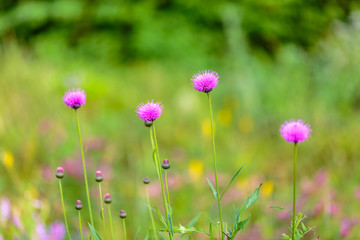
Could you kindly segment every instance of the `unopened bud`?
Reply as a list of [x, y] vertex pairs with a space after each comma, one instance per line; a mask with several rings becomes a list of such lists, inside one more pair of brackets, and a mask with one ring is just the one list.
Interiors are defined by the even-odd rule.
[[82, 202], [79, 200], [77, 200], [75, 205], [75, 209], [77, 210], [81, 210], [83, 207]]
[[149, 184], [150, 182], [150, 178], [146, 177], [143, 179], [143, 183], [145, 184]]
[[103, 180], [102, 172], [100, 171], [96, 171], [96, 177], [95, 178], [96, 182], [102, 182]]
[[170, 164], [168, 160], [169, 159], [165, 159], [162, 164], [162, 168], [166, 170], [170, 168]]
[[58, 167], [57, 169], [56, 176], [58, 179], [62, 179], [64, 176], [64, 169], [62, 167]]
[[110, 204], [112, 202], [111, 195], [108, 193], [106, 193], [105, 196], [104, 201], [106, 204]]
[[127, 217], [127, 213], [123, 210], [121, 210], [119, 214], [120, 218], [124, 219], [125, 218]]
[[153, 121], [145, 121], [145, 126], [147, 127], [151, 127], [153, 123]]

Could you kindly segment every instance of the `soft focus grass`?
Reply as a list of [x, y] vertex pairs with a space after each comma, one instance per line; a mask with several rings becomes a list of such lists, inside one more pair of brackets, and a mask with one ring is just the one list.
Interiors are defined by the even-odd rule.
[[[340, 220], [360, 215], [359, 200], [354, 200], [354, 192], [359, 183], [360, 116], [359, 112], [360, 102], [360, 47], [359, 14], [354, 12], [352, 25], [334, 22], [332, 32], [318, 43], [310, 53], [291, 45], [283, 46], [274, 59], [250, 52], [241, 37], [241, 32], [230, 27], [227, 31], [228, 50], [220, 60], [207, 55], [195, 56], [190, 54], [180, 59], [165, 59], [157, 61], [139, 61], [120, 65], [72, 51], [60, 43], [42, 41], [30, 50], [11, 41], [4, 45], [0, 57], [0, 131], [1, 151], [12, 153], [14, 160], [13, 167], [8, 157], [0, 167], [0, 194], [9, 198], [18, 211], [25, 227], [24, 231], [33, 234], [34, 224], [29, 216], [38, 211], [45, 222], [62, 219], [61, 204], [55, 175], [56, 167], [69, 163], [74, 171], [82, 172], [73, 110], [66, 108], [60, 100], [68, 88], [83, 88], [88, 95], [87, 103], [79, 112], [81, 128], [86, 150], [86, 157], [95, 213], [99, 212], [97, 185], [94, 180], [95, 170], [102, 169], [104, 177], [103, 191], [112, 193], [114, 214], [122, 209], [127, 211], [128, 235], [133, 236], [140, 225], [140, 236], [144, 236], [150, 224], [144, 196], [143, 177], [148, 176], [155, 182], [156, 174], [151, 158], [149, 131], [135, 113], [136, 106], [142, 101], [154, 99], [164, 104], [164, 113], [156, 122], [161, 158], [168, 158], [171, 162], [169, 177], [174, 180], [170, 187], [175, 222], [185, 224], [198, 212], [205, 212], [217, 218], [216, 205], [206, 181], [212, 174], [212, 159], [206, 95], [193, 91], [190, 82], [191, 76], [199, 70], [210, 68], [218, 72], [221, 78], [218, 87], [211, 93], [216, 119], [216, 139], [221, 183], [227, 181], [244, 162], [245, 168], [224, 202], [225, 220], [232, 220], [232, 204], [239, 204], [261, 182], [265, 182], [261, 199], [251, 211], [252, 219], [245, 232], [257, 227], [264, 239], [278, 239], [281, 232], [287, 231], [290, 219], [277, 219], [278, 212], [267, 207], [274, 205], [291, 208], [291, 182], [292, 146], [281, 139], [278, 131], [284, 120], [301, 118], [312, 125], [313, 137], [299, 146], [299, 184], [314, 180], [319, 170], [326, 170], [329, 178], [301, 209], [309, 218], [308, 226], [316, 226], [315, 232], [323, 239], [338, 239]], [[77, 230], [77, 215], [74, 208], [75, 200], [80, 199], [85, 203], [85, 190], [82, 178], [65, 173], [64, 194], [73, 233]], [[314, 206], [322, 200], [326, 206], [335, 202], [341, 210], [334, 215], [325, 213], [312, 217]], [[203, 216], [198, 222], [206, 227], [207, 218]], [[160, 195], [151, 199], [160, 207]], [[120, 220], [116, 217], [114, 227], [120, 229]], [[350, 238], [357, 239], [360, 233], [357, 229]], [[2, 226], [1, 231], [10, 235], [10, 229]], [[100, 226], [100, 218], [96, 217], [97, 226]]]

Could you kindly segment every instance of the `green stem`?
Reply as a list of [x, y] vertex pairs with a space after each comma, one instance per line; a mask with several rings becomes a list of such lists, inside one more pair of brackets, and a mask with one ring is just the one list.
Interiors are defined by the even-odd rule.
[[100, 197], [101, 211], [100, 213], [103, 225], [104, 235], [105, 235], [105, 239], [107, 239], [106, 224], [105, 226], [104, 210], [103, 206], [102, 193], [101, 182], [99, 182], [99, 191]]
[[153, 231], [155, 239], [158, 240], [158, 236], [156, 227], [155, 222], [154, 220], [152, 211], [151, 206], [150, 199], [148, 191], [148, 189], [147, 185], [145, 186], [146, 190], [146, 194], [147, 200], [149, 211], [150, 216], [153, 228]]
[[82, 211], [78, 210], [79, 214], [78, 213], [79, 217], [79, 221], [80, 231], [81, 240], [83, 240], [82, 228], [81, 219], [81, 213], [80, 212]]
[[127, 240], [126, 226], [125, 217], [123, 220], [123, 227], [124, 235], [124, 239]]
[[292, 240], [295, 240], [295, 228], [296, 206], [296, 172], [297, 154], [297, 144], [295, 141], [294, 148], [294, 158], [293, 181], [293, 209], [292, 230]]
[[157, 175], [158, 175], [158, 179], [160, 180], [160, 175], [161, 173], [159, 171], [158, 161], [156, 159], [156, 155], [153, 154], [155, 154], [154, 150], [155, 152], [155, 146], [153, 136], [152, 128], [148, 128], [150, 129], [150, 136], [152, 147], [152, 156], [155, 163]]
[[71, 240], [70, 232], [69, 229], [67, 221], [66, 213], [65, 208], [63, 197], [63, 192], [62, 188], [61, 179], [59, 179], [59, 184], [61, 199], [62, 205], [64, 216], [64, 220], [66, 227], [67, 233], [69, 240]]
[[82, 140], [80, 130], [79, 122], [77, 112], [77, 110], [75, 110], [75, 114], [76, 118], [77, 127], [79, 138], [80, 145], [81, 151], [82, 160], [84, 175], [84, 179], [86, 188], [87, 198], [89, 212], [91, 225], [94, 227], [92, 212], [90, 198], [88, 186], [87, 176], [85, 160], [83, 151]]
[[161, 187], [163, 199], [163, 201], [166, 217], [169, 233], [170, 240], [172, 240], [172, 236], [170, 226], [168, 210], [168, 208], [165, 193], [163, 179], [161, 172], [160, 165], [160, 159], [158, 147], [156, 135], [155, 126], [154, 122], [153, 121], [152, 127], [154, 140], [156, 153], [157, 157], [157, 164]]
[[219, 189], [217, 171], [216, 150], [215, 149], [215, 138], [213, 118], [211, 102], [210, 95], [211, 94], [207, 93], [209, 105], [210, 113], [211, 126], [212, 140], [213, 153], [214, 165], [215, 179], [217, 195], [218, 208], [219, 212], [220, 222], [220, 230], [221, 238], [222, 240], [224, 239], [223, 230], [223, 221], [222, 216], [221, 203], [219, 193]]
[[168, 170], [165, 170], [165, 183], [167, 195], [168, 205], [170, 217], [171, 223], [173, 223], [172, 216], [172, 210], [170, 202], [169, 190], [168, 189], [167, 173]]
[[108, 204], [108, 213], [110, 222], [111, 234], [112, 240], [114, 240], [114, 234], [112, 221], [112, 217], [110, 208], [110, 204]]

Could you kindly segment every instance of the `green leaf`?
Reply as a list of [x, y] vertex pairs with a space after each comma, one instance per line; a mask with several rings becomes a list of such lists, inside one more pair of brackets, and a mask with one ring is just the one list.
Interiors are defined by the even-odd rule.
[[207, 179], [208, 183], [210, 186], [213, 192], [215, 199], [218, 200], [217, 196], [217, 192], [213, 186], [209, 179]]
[[102, 240], [100, 236], [90, 223], [89, 222], [89, 227], [92, 234], [94, 236], [95, 240]]
[[146, 235], [144, 240], [149, 240], [151, 235], [151, 228], [149, 228], [149, 230], [147, 234], [148, 235]]
[[220, 201], [230, 186], [232, 182], [236, 179], [237, 176], [241, 171], [245, 164], [244, 163], [241, 167], [235, 174], [232, 178], [223, 192], [220, 197]]
[[160, 211], [157, 207], [153, 207], [155, 208], [152, 208], [153, 212], [155, 212], [159, 217], [164, 226], [167, 228], [167, 224], [165, 219], [162, 215]]
[[187, 226], [191, 227], [194, 226], [194, 225], [198, 220], [201, 214], [199, 212], [188, 224]]
[[245, 210], [249, 208], [251, 206], [259, 199], [259, 190], [262, 185], [263, 184], [260, 184], [253, 193], [249, 196], [247, 200], [245, 200], [243, 207], [244, 209], [242, 210]]
[[140, 227], [139, 227], [133, 239], [134, 240], [136, 240], [138, 234], [140, 230]]
[[173, 228], [171, 218], [169, 213], [168, 215], [168, 220], [169, 222], [171, 235], [173, 235]]
[[271, 206], [268, 208], [277, 209], [278, 210], [290, 212], [289, 210], [281, 207], [275, 206]]

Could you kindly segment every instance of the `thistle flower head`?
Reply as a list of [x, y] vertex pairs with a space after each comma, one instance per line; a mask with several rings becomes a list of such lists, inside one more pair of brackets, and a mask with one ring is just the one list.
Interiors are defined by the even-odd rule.
[[123, 210], [121, 210], [119, 214], [120, 218], [124, 218], [123, 219], [127, 217], [127, 213]]
[[213, 71], [209, 70], [205, 70], [194, 75], [191, 80], [193, 84], [194, 89], [201, 92], [207, 93], [217, 86], [219, 77], [217, 73]]
[[294, 120], [287, 121], [282, 125], [280, 129], [280, 132], [283, 138], [288, 142], [299, 143], [304, 141], [311, 136], [312, 131], [309, 124], [304, 124], [303, 120], [300, 119], [296, 121]]
[[79, 200], [77, 200], [75, 205], [75, 209], [77, 210], [81, 210], [83, 207], [82, 202]]
[[143, 180], [144, 185], [145, 184], [149, 184], [150, 182], [150, 178], [149, 177], [145, 177]]
[[86, 103], [86, 95], [83, 89], [73, 89], [66, 92], [62, 100], [63, 100], [64, 104], [76, 110]]
[[160, 117], [163, 109], [163, 105], [159, 102], [155, 102], [154, 104], [154, 100], [150, 101], [145, 102], [147, 103], [142, 103], [138, 105], [136, 112], [137, 114], [140, 118], [141, 119], [146, 122], [150, 121], [151, 122], [155, 120]]
[[56, 172], [56, 176], [58, 179], [62, 179], [64, 176], [64, 169], [62, 167], [58, 167]]
[[170, 168], [170, 164], [168, 159], [165, 159], [162, 164], [162, 168], [166, 170]]
[[108, 193], [106, 193], [105, 196], [104, 201], [106, 204], [110, 204], [112, 202], [111, 195]]
[[98, 170], [97, 172], [96, 170], [96, 174], [95, 178], [96, 182], [102, 182], [103, 180], [102, 172]]

